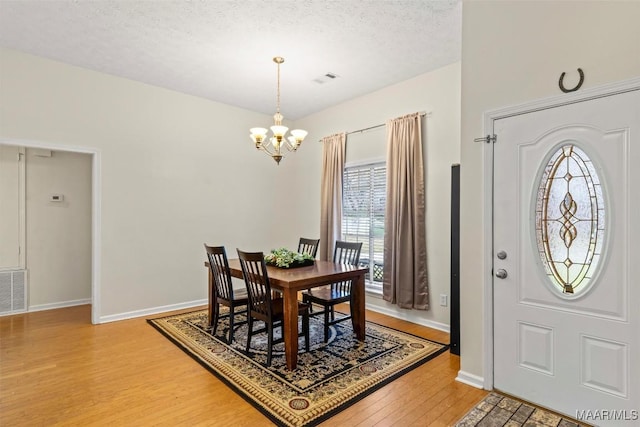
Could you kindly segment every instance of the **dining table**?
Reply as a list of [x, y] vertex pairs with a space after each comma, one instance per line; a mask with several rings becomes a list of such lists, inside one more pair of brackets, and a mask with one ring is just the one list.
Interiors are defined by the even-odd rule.
[[[267, 274], [272, 288], [281, 292], [283, 297], [283, 329], [286, 363], [288, 370], [293, 370], [297, 367], [298, 345], [298, 292], [338, 282], [352, 280], [350, 310], [352, 327], [356, 337], [360, 342], [365, 340], [365, 278], [368, 268], [326, 261], [316, 260], [312, 265], [292, 268], [283, 268], [267, 265]], [[244, 278], [238, 258], [229, 260], [229, 268], [231, 276], [238, 278]], [[211, 322], [212, 307], [214, 292], [213, 278], [209, 268], [209, 317]], [[204, 262], [206, 266], [209, 266], [208, 262]]]

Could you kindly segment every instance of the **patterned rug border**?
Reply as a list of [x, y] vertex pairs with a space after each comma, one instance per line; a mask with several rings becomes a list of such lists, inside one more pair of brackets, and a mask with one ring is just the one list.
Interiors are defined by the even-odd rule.
[[[264, 408], [257, 404], [245, 393], [239, 388], [235, 386], [232, 382], [228, 380], [203, 359], [193, 352], [179, 341], [174, 338], [159, 326], [152, 322], [171, 316], [164, 316], [146, 320], [151, 326], [162, 334], [166, 338], [180, 349], [186, 354], [196, 361], [232, 390], [238, 395], [272, 421], [277, 425], [282, 425], [279, 420]], [[226, 344], [214, 336], [211, 338]], [[187, 314], [192, 312], [182, 313], [180, 314]], [[191, 312], [199, 311], [198, 309]]]
[[[374, 385], [361, 392], [356, 396], [348, 400], [309, 422], [304, 424], [304, 427], [311, 427], [316, 426], [356, 403], [409, 372], [419, 367], [449, 350], [449, 345], [425, 338], [420, 336], [383, 325], [372, 321], [366, 320], [367, 324], [375, 325], [377, 327], [394, 331], [442, 346], [443, 347], [395, 373]], [[176, 316], [188, 315], [194, 313], [203, 311], [202, 309], [192, 310], [192, 311], [168, 315], [147, 319], [146, 320], [150, 325], [176, 346], [206, 369], [248, 403], [259, 411], [277, 426], [287, 427], [289, 425], [284, 423], [267, 409], [263, 407], [244, 391], [226, 378], [212, 366], [198, 355], [181, 342], [172, 336], [160, 326], [153, 322]], [[227, 343], [212, 335], [211, 339], [215, 340], [234, 351], [238, 351], [227, 345]]]

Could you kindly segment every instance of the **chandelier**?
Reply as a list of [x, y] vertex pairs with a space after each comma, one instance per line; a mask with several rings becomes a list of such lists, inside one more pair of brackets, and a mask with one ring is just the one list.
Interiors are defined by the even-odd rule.
[[277, 65], [277, 110], [274, 116], [274, 125], [270, 127], [273, 136], [267, 138], [268, 129], [258, 127], [250, 129], [250, 138], [254, 141], [256, 148], [264, 152], [275, 160], [277, 164], [283, 159], [283, 146], [288, 152], [296, 151], [304, 139], [308, 132], [301, 129], [295, 129], [290, 131], [291, 135], [286, 138], [285, 136], [289, 128], [282, 125], [283, 116], [280, 112], [280, 64], [284, 63], [284, 58], [280, 57], [274, 57], [273, 60]]

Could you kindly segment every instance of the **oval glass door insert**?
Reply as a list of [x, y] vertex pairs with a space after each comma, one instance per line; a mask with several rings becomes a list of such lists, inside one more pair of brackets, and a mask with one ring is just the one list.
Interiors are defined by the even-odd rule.
[[583, 150], [572, 144], [566, 144], [555, 151], [544, 168], [538, 187], [535, 208], [535, 228], [537, 247], [546, 274], [555, 290], [565, 296], [574, 296], [584, 292], [589, 288], [593, 277], [601, 260], [605, 229], [605, 206], [601, 182], [592, 161]]

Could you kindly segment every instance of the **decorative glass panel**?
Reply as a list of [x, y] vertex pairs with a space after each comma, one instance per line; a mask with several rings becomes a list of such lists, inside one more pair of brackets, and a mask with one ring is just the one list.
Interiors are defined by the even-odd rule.
[[555, 288], [565, 294], [578, 294], [587, 290], [601, 259], [605, 228], [605, 216], [603, 191], [599, 177], [592, 161], [583, 150], [572, 144], [567, 144], [557, 150], [545, 166], [538, 188], [535, 206], [535, 225], [537, 248], [543, 263], [545, 273]]

